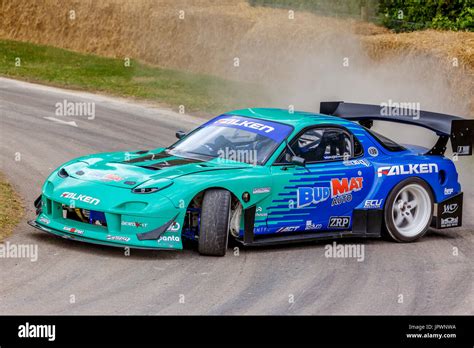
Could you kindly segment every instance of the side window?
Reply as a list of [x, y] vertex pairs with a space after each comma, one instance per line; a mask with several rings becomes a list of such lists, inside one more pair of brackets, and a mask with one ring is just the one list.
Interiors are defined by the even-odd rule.
[[364, 151], [362, 146], [358, 139], [355, 136], [353, 137], [354, 141], [354, 157], [358, 157], [363, 155]]
[[[344, 129], [324, 127], [326, 128], [311, 128], [292, 141], [289, 145], [296, 156], [302, 157], [309, 163], [314, 162], [338, 160], [342, 160], [353, 154], [362, 153], [362, 146], [354, 137], [355, 145], [355, 151], [352, 151], [352, 144], [350, 135]], [[291, 152], [287, 148], [276, 163], [289, 163], [291, 156]]]

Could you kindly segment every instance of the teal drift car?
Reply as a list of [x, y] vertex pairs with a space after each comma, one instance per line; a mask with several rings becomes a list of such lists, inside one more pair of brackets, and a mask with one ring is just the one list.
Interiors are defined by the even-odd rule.
[[[334, 102], [323, 102], [320, 113], [292, 112], [287, 110], [258, 108], [233, 111], [216, 117], [189, 133], [177, 132], [178, 141], [169, 147], [143, 151], [104, 153], [80, 157], [63, 164], [48, 177], [35, 204], [38, 218], [28, 223], [42, 231], [73, 240], [122, 247], [154, 249], [183, 249], [183, 238], [197, 242], [199, 253], [207, 255], [225, 255], [230, 237], [245, 245], [258, 245], [350, 237], [380, 237], [385, 234], [396, 242], [411, 242], [421, 237], [430, 228], [448, 228], [462, 226], [462, 193], [454, 163], [443, 155], [449, 139], [457, 156], [472, 155], [474, 121], [420, 110], [418, 118], [403, 116], [393, 110], [390, 117], [380, 106]], [[439, 135], [439, 141], [430, 149], [409, 145], [400, 145], [370, 129], [374, 120], [395, 122], [428, 128]]]

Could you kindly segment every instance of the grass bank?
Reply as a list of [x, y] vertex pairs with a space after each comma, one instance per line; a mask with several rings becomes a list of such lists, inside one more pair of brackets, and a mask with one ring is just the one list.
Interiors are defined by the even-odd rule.
[[8, 182], [5, 179], [1, 174], [0, 177], [0, 242], [10, 234], [15, 226], [20, 220], [23, 215], [23, 206], [19, 197]]
[[178, 110], [180, 105], [184, 106], [186, 112], [197, 113], [219, 113], [233, 109], [257, 105], [266, 99], [258, 85], [249, 83], [231, 81], [216, 77], [207, 75], [160, 68], [144, 64], [134, 60], [116, 59], [75, 52], [53, 47], [24, 42], [5, 40], [0, 40], [0, 75], [15, 78], [62, 87], [103, 92], [115, 95], [152, 100]]

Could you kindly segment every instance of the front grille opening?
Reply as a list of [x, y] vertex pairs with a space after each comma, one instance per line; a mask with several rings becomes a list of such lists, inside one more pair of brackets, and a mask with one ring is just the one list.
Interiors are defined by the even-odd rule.
[[46, 199], [46, 204], [44, 205], [45, 211], [47, 215], [51, 215], [52, 213], [53, 202], [49, 199]]
[[84, 223], [92, 224], [98, 226], [107, 227], [107, 222], [104, 213], [98, 211], [90, 210], [79, 208], [75, 208], [62, 204], [63, 212], [63, 218], [78, 221]]

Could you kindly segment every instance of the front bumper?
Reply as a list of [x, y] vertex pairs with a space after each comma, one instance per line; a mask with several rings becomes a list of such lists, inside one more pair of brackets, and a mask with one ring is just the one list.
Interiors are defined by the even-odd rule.
[[[43, 193], [34, 203], [38, 215], [36, 219], [28, 222], [32, 226], [42, 231], [71, 240], [125, 248], [182, 250], [181, 226], [180, 222], [184, 219], [184, 213], [180, 214], [178, 209], [162, 200], [163, 204], [155, 207], [152, 211], [145, 211], [138, 215], [134, 212], [124, 210], [97, 208], [93, 207], [93, 211], [101, 213], [106, 217], [106, 225], [98, 225], [86, 220], [79, 221], [63, 215], [63, 209], [65, 202], [60, 200], [60, 197], [53, 195], [47, 196]], [[85, 205], [78, 204], [77, 208], [86, 209]]]
[[183, 249], [178, 247], [171, 247], [152, 245], [148, 246], [143, 244], [140, 245], [124, 243], [116, 242], [117, 241], [111, 242], [106, 240], [100, 239], [95, 239], [88, 236], [66, 233], [65, 232], [48, 228], [38, 223], [34, 219], [27, 222], [31, 226], [41, 231], [57, 236], [70, 240], [101, 245], [123, 248], [145, 249], [154, 250], [158, 249], [161, 250], [178, 250]]

